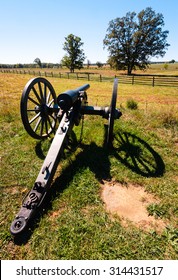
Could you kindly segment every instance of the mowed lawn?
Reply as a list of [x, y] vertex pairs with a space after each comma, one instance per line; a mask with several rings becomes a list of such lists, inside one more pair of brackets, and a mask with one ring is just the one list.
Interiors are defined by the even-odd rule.
[[[127, 85], [119, 84], [118, 91], [117, 107], [121, 109], [123, 114], [121, 118], [115, 121], [113, 149], [107, 150], [104, 145], [105, 127], [107, 121], [98, 116], [85, 116], [82, 139], [80, 144], [81, 126], [75, 127], [72, 136], [70, 146], [65, 152], [56, 172], [48, 197], [39, 212], [27, 233], [19, 240], [14, 240], [9, 231], [10, 225], [18, 211], [24, 196], [32, 188], [50, 144], [50, 138], [42, 142], [31, 138], [23, 128], [20, 115], [20, 100], [23, 88], [27, 82], [33, 76], [0, 73], [0, 194], [1, 198], [0, 213], [0, 259], [127, 259], [177, 259], [178, 255], [178, 87], [155, 87], [140, 85]], [[146, 210], [149, 216], [154, 217], [157, 221], [161, 221], [163, 225], [162, 229], [152, 227], [146, 228], [122, 217], [109, 212], [102, 198], [103, 185], [119, 184], [123, 188], [130, 188], [141, 189], [147, 194], [154, 198], [147, 206]], [[87, 92], [89, 105], [107, 106], [110, 104], [113, 82], [98, 82], [90, 81], [90, 88]], [[89, 81], [53, 78], [49, 78], [57, 94], [69, 89], [73, 89]], [[136, 101], [138, 108], [134, 110], [128, 108], [128, 100]]]

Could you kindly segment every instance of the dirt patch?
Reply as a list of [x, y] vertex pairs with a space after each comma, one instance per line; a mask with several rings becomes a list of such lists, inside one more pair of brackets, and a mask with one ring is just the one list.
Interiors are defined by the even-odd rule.
[[154, 196], [146, 192], [143, 187], [136, 185], [129, 184], [127, 185], [123, 185], [119, 183], [111, 182], [105, 182], [102, 186], [101, 197], [105, 204], [106, 210], [110, 213], [114, 215], [118, 215], [122, 222], [123, 226], [128, 226], [129, 221], [133, 223], [138, 227], [147, 230], [154, 229], [158, 231], [162, 231], [166, 225], [163, 221], [159, 219], [155, 219], [153, 216], [149, 216], [149, 214], [147, 210], [147, 206], [152, 203], [159, 202]]
[[58, 218], [66, 209], [65, 207], [60, 207], [57, 211], [53, 211], [49, 216], [51, 220]]

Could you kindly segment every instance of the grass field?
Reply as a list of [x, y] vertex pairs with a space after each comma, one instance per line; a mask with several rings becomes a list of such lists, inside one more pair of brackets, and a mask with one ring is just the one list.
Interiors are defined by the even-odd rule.
[[[115, 124], [114, 148], [108, 151], [103, 145], [104, 141], [104, 125], [106, 121], [97, 116], [85, 116], [83, 136], [81, 145], [76, 140], [80, 140], [81, 125], [74, 128], [72, 150], [66, 150], [64, 157], [59, 165], [47, 200], [34, 221], [28, 233], [20, 240], [14, 241], [9, 232], [10, 225], [21, 204], [23, 197], [32, 187], [50, 144], [49, 139], [41, 142], [31, 138], [24, 129], [21, 121], [19, 109], [21, 94], [24, 86], [31, 77], [27, 75], [6, 74], [0, 73], [0, 162], [1, 166], [0, 175], [1, 216], [0, 221], [0, 259], [158, 259], [177, 259], [178, 255], [178, 88], [153, 87], [137, 85], [119, 85], [117, 105], [124, 115]], [[164, 222], [165, 227], [161, 230], [154, 228], [147, 230], [142, 226], [138, 227], [135, 223], [128, 221], [126, 227], [122, 222], [123, 218], [112, 214], [107, 211], [101, 196], [101, 190], [106, 181], [110, 184], [118, 182], [123, 188], [129, 188], [129, 186], [142, 188], [145, 192], [154, 196], [156, 200], [147, 206], [148, 215], [155, 217], [159, 221]], [[102, 83], [91, 81], [88, 93], [88, 100], [90, 105], [109, 105], [112, 91], [112, 82]], [[81, 85], [86, 82], [75, 80], [49, 78], [57, 94], [68, 89], [72, 89]], [[135, 111], [128, 108], [128, 103], [131, 99], [137, 103], [138, 107]]]

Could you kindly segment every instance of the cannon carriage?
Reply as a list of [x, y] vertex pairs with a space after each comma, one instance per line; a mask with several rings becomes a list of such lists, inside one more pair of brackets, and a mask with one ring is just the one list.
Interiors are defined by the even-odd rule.
[[46, 157], [43, 163], [39, 173], [32, 188], [23, 200], [22, 205], [18, 213], [12, 223], [10, 229], [11, 235], [16, 236], [24, 232], [25, 229], [28, 228], [29, 222], [35, 214], [45, 197], [51, 184], [54, 175], [69, 136], [72, 130], [74, 125], [78, 125], [84, 115], [98, 115], [108, 120], [108, 126], [106, 139], [106, 143], [108, 147], [112, 146], [114, 123], [115, 119], [119, 119], [122, 114], [119, 109], [116, 109], [118, 79], [114, 80], [113, 90], [110, 104], [108, 107], [90, 106], [88, 105], [87, 96], [87, 91], [91, 85], [86, 84], [78, 88], [60, 93], [57, 97], [53, 87], [47, 79], [41, 77], [37, 77], [30, 80], [25, 87], [22, 94], [20, 108], [22, 121], [25, 129], [30, 136], [36, 139], [45, 139], [54, 133], [54, 137]]

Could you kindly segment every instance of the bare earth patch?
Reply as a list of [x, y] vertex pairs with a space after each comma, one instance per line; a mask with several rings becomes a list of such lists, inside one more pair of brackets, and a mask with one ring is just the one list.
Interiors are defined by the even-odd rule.
[[101, 187], [101, 195], [102, 199], [105, 203], [106, 211], [114, 215], [118, 215], [121, 220], [123, 226], [128, 226], [128, 223], [131, 222], [136, 226], [145, 230], [155, 229], [157, 231], [162, 231], [166, 225], [162, 220], [154, 218], [153, 216], [149, 216], [149, 214], [146, 208], [149, 204], [154, 203], [158, 201], [154, 196], [146, 192], [143, 187], [136, 185], [129, 184], [127, 185], [123, 185], [119, 183], [115, 182], [105, 182]]

